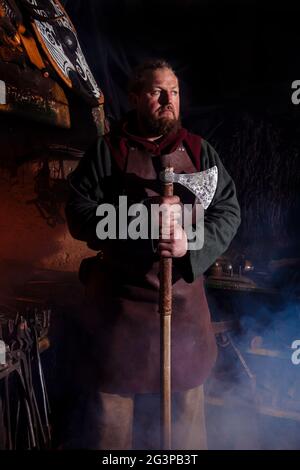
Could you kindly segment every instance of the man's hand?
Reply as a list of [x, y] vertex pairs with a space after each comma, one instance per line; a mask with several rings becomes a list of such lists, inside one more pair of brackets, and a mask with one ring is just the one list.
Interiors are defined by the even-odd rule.
[[159, 254], [163, 257], [182, 257], [186, 254], [188, 246], [187, 238], [186, 234], [181, 225], [182, 212], [182, 208], [180, 204], [180, 199], [178, 196], [160, 197], [160, 205], [163, 210], [159, 217], [160, 237], [158, 246]]

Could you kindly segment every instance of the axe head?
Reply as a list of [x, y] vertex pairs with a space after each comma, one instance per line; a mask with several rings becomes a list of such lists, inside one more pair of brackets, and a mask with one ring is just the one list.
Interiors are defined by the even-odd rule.
[[207, 209], [212, 201], [217, 187], [218, 177], [218, 169], [216, 165], [201, 172], [194, 173], [190, 174], [178, 174], [174, 173], [173, 168], [167, 168], [160, 173], [160, 178], [163, 183], [168, 184], [176, 182], [184, 186], [192, 192], [198, 199], [202, 205], [204, 209]]

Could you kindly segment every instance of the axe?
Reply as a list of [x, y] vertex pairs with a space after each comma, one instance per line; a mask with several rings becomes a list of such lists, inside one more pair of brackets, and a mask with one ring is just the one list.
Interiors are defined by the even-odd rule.
[[[171, 324], [172, 302], [172, 258], [160, 257], [160, 281], [159, 302], [160, 324], [160, 408], [161, 433], [161, 449], [171, 449]], [[217, 165], [213, 167], [201, 172], [190, 174], [175, 174], [172, 167], [165, 168], [160, 174], [160, 178], [163, 188], [163, 196], [173, 196], [173, 183], [175, 182], [184, 186], [194, 194], [202, 205], [204, 209], [207, 209], [213, 198], [216, 190], [218, 178], [218, 170]]]

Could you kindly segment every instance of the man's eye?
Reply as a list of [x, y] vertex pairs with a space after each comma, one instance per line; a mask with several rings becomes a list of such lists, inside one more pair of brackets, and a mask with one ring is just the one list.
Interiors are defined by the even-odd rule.
[[155, 90], [151, 92], [151, 96], [157, 96], [161, 93], [160, 92], [159, 90]]
[[173, 96], [177, 96], [178, 95], [178, 91], [177, 90], [173, 90], [172, 92]]

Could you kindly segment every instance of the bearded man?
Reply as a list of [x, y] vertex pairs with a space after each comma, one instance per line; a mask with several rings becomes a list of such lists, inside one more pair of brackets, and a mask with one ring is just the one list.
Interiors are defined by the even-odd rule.
[[[240, 212], [234, 184], [215, 151], [205, 140], [182, 127], [180, 120], [180, 99], [178, 78], [170, 65], [164, 60], [146, 61], [135, 69], [129, 83], [129, 96], [133, 109], [114, 130], [99, 139], [84, 157], [70, 178], [71, 192], [66, 211], [70, 232], [77, 239], [87, 242], [89, 247], [100, 252], [91, 263], [82, 263], [81, 274], [86, 286], [85, 324], [91, 335], [90, 349], [97, 379], [98, 415], [98, 438], [95, 448], [106, 449], [159, 448], [160, 327], [158, 308], [159, 276], [159, 256], [173, 257], [173, 280], [172, 347], [172, 449], [206, 449], [204, 413], [203, 384], [215, 362], [217, 350], [203, 284], [203, 274], [228, 247], [240, 223]], [[186, 233], [174, 211], [172, 227], [167, 238], [160, 238], [157, 243], [150, 239], [132, 239], [121, 236], [99, 240], [96, 229], [99, 219], [96, 213], [99, 204], [110, 203], [115, 208], [118, 220], [122, 209], [119, 196], [126, 196], [128, 205], [141, 202], [149, 208], [159, 200], [171, 209], [173, 205], [194, 203], [194, 195], [174, 184], [174, 197], [160, 197], [159, 175], [165, 155], [176, 173], [192, 173], [218, 166], [218, 181], [216, 193], [204, 216], [204, 243], [201, 249], [189, 250]]]

